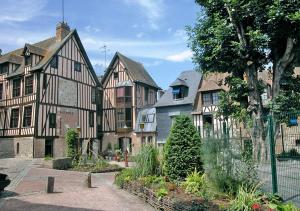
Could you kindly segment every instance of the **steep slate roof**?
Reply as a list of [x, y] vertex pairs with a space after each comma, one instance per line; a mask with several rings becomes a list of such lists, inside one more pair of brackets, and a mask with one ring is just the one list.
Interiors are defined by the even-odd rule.
[[125, 66], [125, 69], [126, 67], [128, 73], [131, 77], [134, 82], [141, 83], [151, 86], [157, 89], [161, 89], [160, 88], [153, 79], [141, 63], [135, 61], [125, 56], [118, 52], [116, 52], [116, 53], [110, 64], [102, 78], [102, 85], [103, 83], [109, 74], [113, 64], [117, 57], [118, 58], [119, 58]]
[[[34, 44], [25, 44], [25, 46], [30, 52], [35, 54], [44, 56], [40, 62], [36, 65], [32, 67], [30, 71], [35, 71], [43, 69], [47, 64], [49, 64], [53, 56], [58, 53], [58, 52], [71, 37], [74, 36], [83, 55], [92, 75], [93, 75], [95, 81], [98, 86], [100, 86], [100, 83], [91, 63], [85, 51], [80, 39], [76, 30], [74, 29], [61, 41], [56, 41], [56, 37], [52, 37]], [[22, 58], [22, 62], [18, 64], [21, 64], [15, 71], [9, 74], [6, 78], [10, 78], [24, 73], [24, 63], [22, 55], [24, 50], [24, 48], [21, 48], [14, 51], [8, 53], [0, 57], [0, 64], [1, 62], [2, 57], [10, 55], [16, 55], [20, 58]]]
[[169, 86], [171, 87], [180, 86], [184, 86], [188, 87], [187, 82], [186, 84], [185, 80], [178, 78]]
[[[154, 106], [155, 107], [160, 107], [173, 106], [189, 104], [193, 105], [195, 101], [195, 99], [199, 85], [201, 79], [201, 75], [199, 72], [192, 70], [188, 70], [190, 71], [183, 71], [178, 78], [184, 81], [189, 89], [188, 92], [188, 96], [184, 98], [181, 100], [174, 100], [173, 98], [172, 87], [169, 88], [158, 101]], [[177, 78], [175, 81], [176, 82]]]

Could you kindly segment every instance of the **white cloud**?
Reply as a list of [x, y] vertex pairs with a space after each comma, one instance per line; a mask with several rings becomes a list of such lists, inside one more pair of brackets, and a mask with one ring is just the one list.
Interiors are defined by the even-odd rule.
[[92, 32], [96, 33], [102, 30], [100, 30], [100, 29], [96, 27], [91, 27], [93, 26], [89, 25], [84, 28], [86, 32], [91, 33]]
[[145, 35], [144, 34], [143, 32], [139, 32], [136, 36], [137, 38], [141, 38]]
[[5, 22], [9, 21], [14, 22], [23, 22], [32, 19], [32, 18], [43, 14], [41, 12], [46, 5], [47, 1], [45, 0], [20, 0], [16, 1], [8, 0], [1, 0], [0, 15], [0, 22]]
[[151, 28], [156, 30], [157, 29], [159, 28], [158, 22], [163, 15], [164, 13], [164, 4], [163, 0], [125, 0], [126, 3], [132, 4], [136, 4], [141, 7], [148, 20], [148, 22]]
[[181, 62], [185, 61], [190, 60], [193, 54], [190, 50], [186, 50], [188, 51], [184, 51], [177, 54], [170, 55], [166, 57], [166, 60], [177, 62]]

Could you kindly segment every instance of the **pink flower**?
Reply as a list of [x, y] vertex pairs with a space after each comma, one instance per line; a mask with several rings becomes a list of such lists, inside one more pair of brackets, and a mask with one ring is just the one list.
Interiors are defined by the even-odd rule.
[[258, 204], [253, 204], [252, 207], [253, 210], [257, 210], [261, 208], [262, 207]]

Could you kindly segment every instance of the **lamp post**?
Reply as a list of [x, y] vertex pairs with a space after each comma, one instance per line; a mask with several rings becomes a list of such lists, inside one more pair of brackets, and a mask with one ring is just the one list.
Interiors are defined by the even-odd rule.
[[140, 123], [139, 126], [141, 130], [141, 141], [143, 145], [143, 132], [145, 124], [144, 123]]
[[79, 125], [76, 127], [77, 134], [78, 132], [77, 146], [77, 152], [79, 156], [79, 147], [80, 139], [80, 135], [81, 129]]

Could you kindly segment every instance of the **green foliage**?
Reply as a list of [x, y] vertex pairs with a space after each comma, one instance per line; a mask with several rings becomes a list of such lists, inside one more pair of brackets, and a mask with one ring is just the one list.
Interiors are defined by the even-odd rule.
[[239, 186], [243, 185], [245, 187], [251, 187], [257, 183], [257, 176], [256, 169], [254, 163], [248, 153], [244, 152], [239, 145], [240, 144], [231, 140], [231, 142], [221, 139], [208, 138], [203, 141], [202, 152], [204, 167], [206, 173], [211, 182], [219, 191], [233, 194], [237, 193]]
[[45, 160], [53, 160], [53, 157], [49, 156], [45, 156], [44, 159]]
[[250, 189], [240, 185], [237, 196], [230, 202], [230, 206], [228, 210], [235, 211], [249, 211], [253, 210], [252, 207], [255, 204], [261, 205], [260, 204], [262, 200], [262, 196], [261, 193], [257, 191], [257, 187], [250, 188]]
[[122, 188], [124, 185], [125, 184], [133, 180], [134, 178], [135, 180], [135, 174], [134, 169], [127, 168], [129, 169], [125, 169], [121, 171], [121, 172], [116, 175], [115, 180], [115, 184], [120, 187]]
[[172, 180], [183, 180], [190, 173], [195, 169], [202, 170], [201, 153], [201, 144], [199, 135], [197, 131], [190, 118], [184, 115], [176, 117], [176, 118], [171, 130], [164, 149], [164, 170], [166, 175]]
[[163, 187], [164, 188], [161, 188], [155, 191], [157, 197], [160, 199], [167, 195], [168, 195], [168, 190], [167, 189]]
[[76, 130], [76, 129], [71, 128], [69, 129], [68, 129], [66, 133], [65, 138], [67, 145], [67, 156], [72, 158], [76, 156], [76, 142], [77, 144], [79, 134], [78, 133]]
[[156, 148], [151, 145], [144, 145], [138, 155], [136, 155], [135, 160], [136, 164], [135, 168], [135, 172], [137, 177], [142, 177], [151, 175], [155, 175], [159, 172], [159, 168], [158, 151]]
[[300, 158], [300, 153], [294, 148], [292, 149], [291, 149], [287, 152], [282, 152], [278, 155], [276, 156], [279, 158]]
[[272, 210], [283, 211], [300, 211], [300, 208], [296, 207], [295, 205], [290, 202], [289, 203], [283, 204], [270, 204], [268, 205], [270, 209], [271, 208]]
[[212, 191], [210, 186], [209, 188], [209, 182], [206, 174], [202, 174], [195, 169], [195, 171], [188, 175], [184, 182], [183, 181], [182, 185], [184, 188], [186, 193], [194, 194], [195, 195], [201, 197], [205, 199], [211, 199], [212, 197]]

